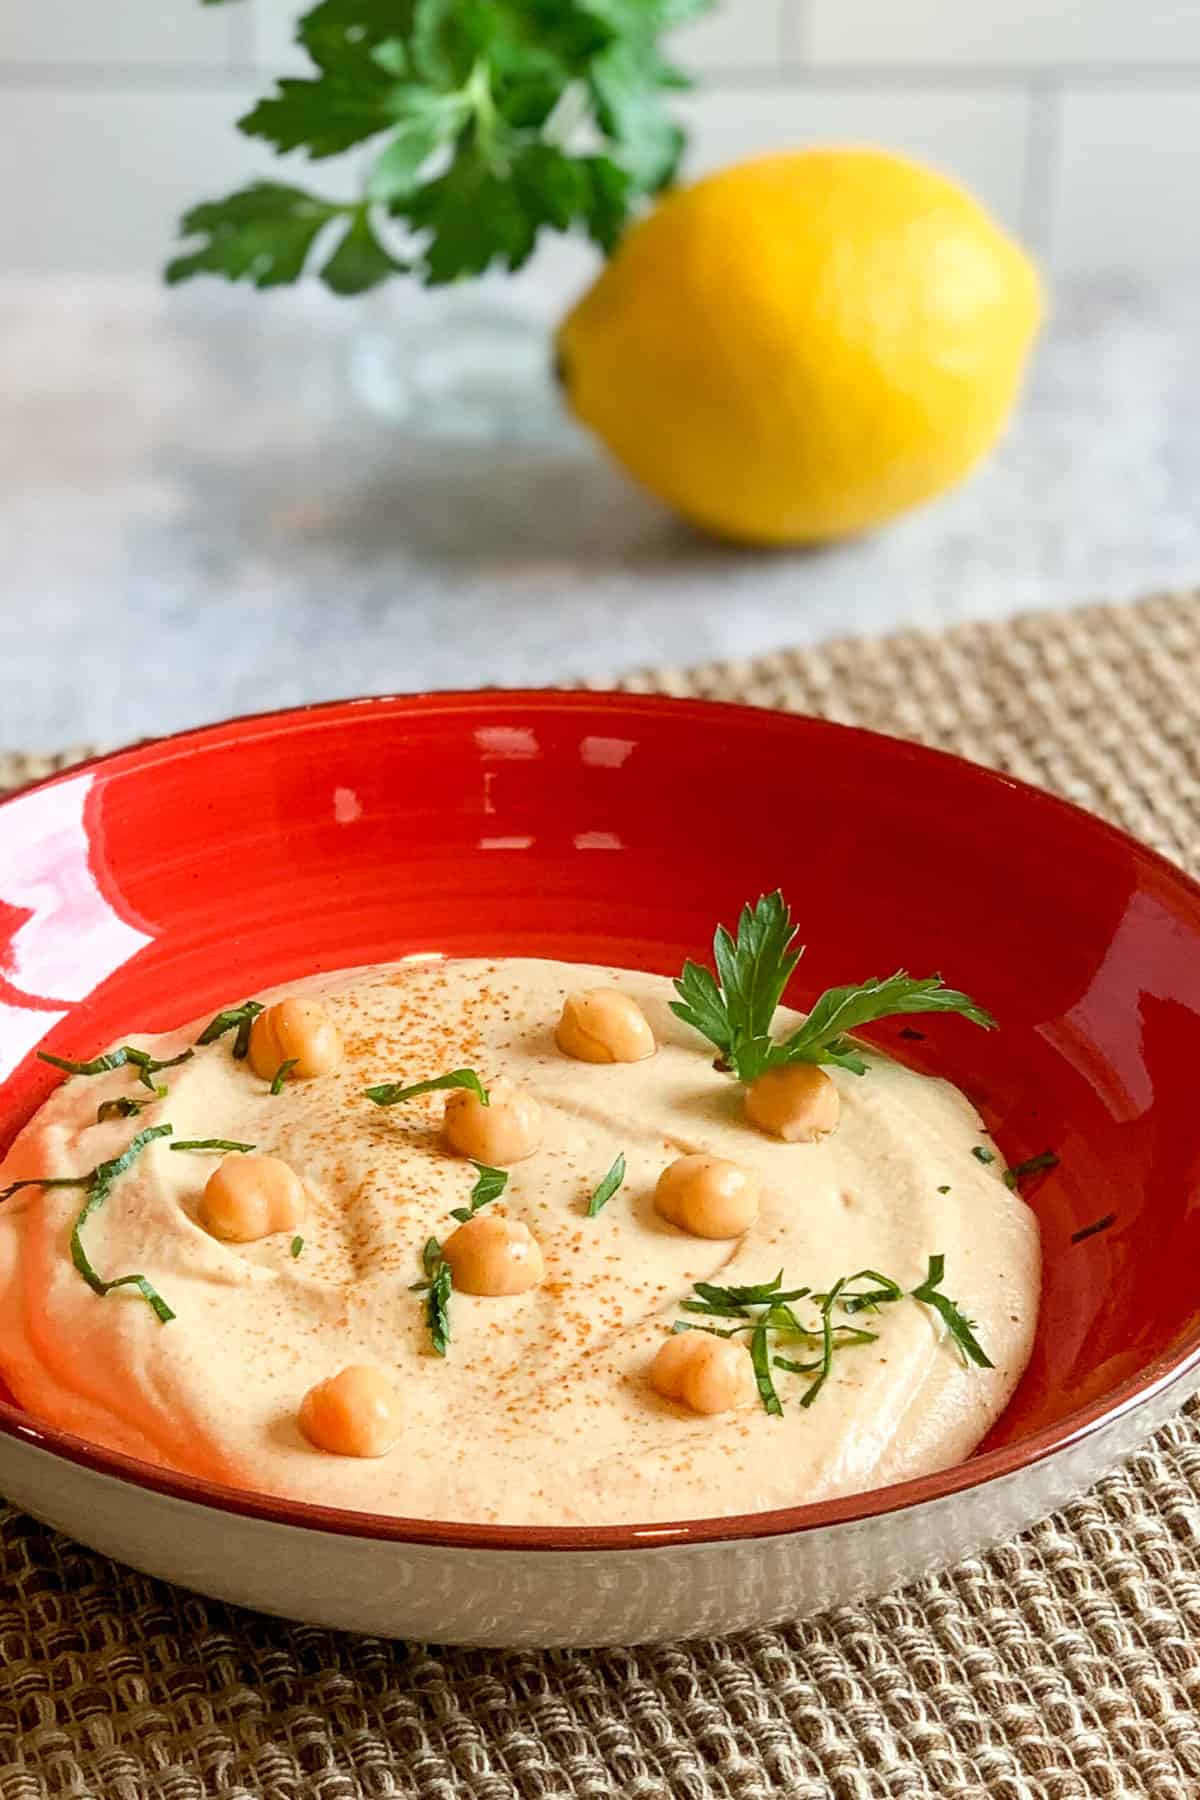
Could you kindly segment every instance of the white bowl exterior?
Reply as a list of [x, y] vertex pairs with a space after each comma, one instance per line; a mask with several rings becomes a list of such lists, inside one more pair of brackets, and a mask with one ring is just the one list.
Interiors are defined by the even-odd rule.
[[387, 1637], [483, 1647], [597, 1647], [721, 1634], [803, 1615], [873, 1595], [985, 1550], [1069, 1500], [1138, 1444], [1183, 1401], [1189, 1384], [1179, 1381], [1034, 1465], [946, 1497], [853, 1522], [758, 1538], [621, 1550], [516, 1551], [418, 1545], [282, 1524], [167, 1495], [71, 1462], [19, 1436], [0, 1437], [0, 1491], [31, 1515], [121, 1562], [209, 1596], [305, 1622]]

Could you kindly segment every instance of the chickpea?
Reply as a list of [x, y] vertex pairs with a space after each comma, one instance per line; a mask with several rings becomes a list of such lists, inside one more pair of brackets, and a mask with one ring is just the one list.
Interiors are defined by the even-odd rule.
[[655, 1190], [655, 1208], [662, 1217], [692, 1235], [709, 1239], [729, 1239], [744, 1233], [757, 1217], [761, 1184], [757, 1172], [738, 1163], [703, 1154], [687, 1154], [675, 1160], [662, 1171]]
[[661, 1397], [684, 1405], [697, 1414], [711, 1415], [741, 1407], [753, 1400], [756, 1391], [751, 1364], [744, 1346], [694, 1330], [673, 1335], [661, 1345], [649, 1370], [650, 1384]]
[[568, 1057], [592, 1063], [632, 1063], [654, 1055], [656, 1045], [652, 1030], [640, 1006], [632, 997], [618, 990], [600, 987], [568, 994], [555, 1035], [557, 1047]]
[[360, 1457], [381, 1457], [393, 1449], [401, 1434], [401, 1399], [391, 1377], [383, 1370], [367, 1365], [352, 1365], [308, 1390], [300, 1406], [298, 1421], [302, 1432], [315, 1447], [333, 1454]]
[[477, 1215], [459, 1226], [443, 1244], [443, 1255], [450, 1268], [454, 1287], [464, 1293], [480, 1296], [498, 1297], [519, 1294], [537, 1286], [545, 1273], [541, 1247], [524, 1224], [494, 1213]]
[[464, 1089], [455, 1090], [448, 1096], [443, 1117], [443, 1131], [449, 1147], [458, 1154], [493, 1167], [505, 1168], [534, 1154], [541, 1141], [541, 1107], [531, 1094], [506, 1078], [500, 1078], [489, 1086], [489, 1104], [485, 1106], [472, 1091]]
[[745, 1106], [747, 1118], [764, 1132], [790, 1142], [811, 1142], [826, 1136], [836, 1128], [840, 1114], [840, 1099], [837, 1087], [819, 1066], [809, 1063], [797, 1063], [767, 1071], [751, 1083], [746, 1091]]
[[255, 1018], [250, 1032], [249, 1059], [256, 1074], [266, 1080], [273, 1080], [284, 1061], [295, 1060], [290, 1076], [299, 1079], [311, 1079], [329, 1073], [341, 1063], [342, 1046], [339, 1034], [326, 1008], [315, 999], [289, 998], [270, 1006]]
[[200, 1220], [215, 1237], [232, 1242], [249, 1242], [299, 1226], [305, 1214], [305, 1192], [299, 1176], [284, 1160], [265, 1155], [236, 1153], [226, 1157], [208, 1179], [200, 1206]]

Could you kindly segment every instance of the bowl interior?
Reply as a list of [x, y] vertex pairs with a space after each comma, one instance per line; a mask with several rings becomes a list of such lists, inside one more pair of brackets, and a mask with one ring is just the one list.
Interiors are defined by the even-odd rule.
[[1200, 1133], [1196, 1129], [1195, 1069], [1200, 1063], [1200, 891], [1156, 856], [1060, 802], [951, 758], [824, 722], [739, 709], [617, 696], [496, 694], [354, 703], [236, 723], [142, 748], [62, 778], [0, 806], [0, 1149], [58, 1078], [32, 1054], [39, 1046], [79, 1058], [129, 1031], [163, 1029], [292, 977], [420, 952], [538, 954], [677, 972], [685, 955], [706, 957], [713, 926], [763, 890], [783, 886], [809, 945], [787, 999], [801, 1007], [826, 985], [893, 970], [938, 971], [993, 1009], [1003, 1029], [987, 1035], [954, 1018], [890, 1024], [872, 1034], [913, 1066], [948, 1075], [972, 1096], [1011, 1162], [1053, 1148], [1062, 1164], [1026, 1188], [1041, 1220], [1046, 1265], [1040, 1331], [1028, 1376], [985, 1448], [1017, 1443], [1178, 1358], [1200, 1326], [1195, 1269], [1200, 1248]]

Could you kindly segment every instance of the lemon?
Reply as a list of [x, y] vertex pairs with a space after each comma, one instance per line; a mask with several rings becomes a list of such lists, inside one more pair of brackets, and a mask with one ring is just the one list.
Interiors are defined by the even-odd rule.
[[961, 479], [997, 437], [1010, 410], [1041, 311], [1039, 281], [1030, 260], [967, 193], [946, 178], [899, 156], [872, 148], [832, 147], [773, 155], [736, 165], [668, 195], [626, 235], [609, 264], [559, 328], [558, 361], [570, 406], [635, 478], [694, 523], [726, 537], [765, 544], [814, 542], [861, 531], [935, 496]]

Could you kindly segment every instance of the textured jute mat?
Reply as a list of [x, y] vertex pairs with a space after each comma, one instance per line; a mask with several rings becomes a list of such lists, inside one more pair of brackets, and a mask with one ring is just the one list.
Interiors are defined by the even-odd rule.
[[[547, 1655], [460, 1652], [350, 1638], [241, 1613], [128, 1572], [0, 1508], [0, 1800], [66, 1795], [109, 1800], [196, 1800], [207, 1795], [336, 1800], [391, 1796], [433, 1800], [942, 1800], [1082, 1800], [1086, 1796], [1200, 1797], [1200, 1416], [1188, 1412], [1079, 1502], [1003, 1548], [898, 1594], [794, 1625], [670, 1648]], [[627, 685], [801, 709], [929, 741], [1050, 787], [1113, 819], [1187, 866], [1200, 871], [1200, 595], [1171, 595], [1140, 604], [782, 654], [750, 664], [633, 676]], [[0, 784], [18, 785], [46, 769], [0, 758]]]

